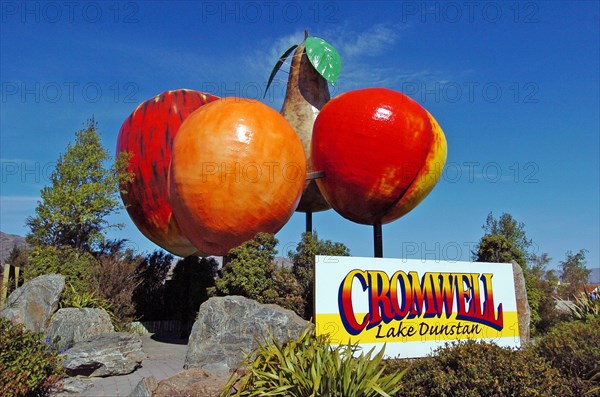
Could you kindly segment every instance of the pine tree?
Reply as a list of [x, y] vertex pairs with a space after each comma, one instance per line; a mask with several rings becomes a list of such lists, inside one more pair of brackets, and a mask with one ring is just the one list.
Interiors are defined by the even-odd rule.
[[340, 256], [349, 256], [351, 251], [342, 243], [319, 239], [317, 233], [311, 233], [307, 232], [302, 234], [301, 240], [298, 244], [295, 251], [291, 251], [287, 254], [293, 264], [292, 271], [298, 282], [302, 287], [304, 300], [304, 311], [303, 316], [306, 320], [312, 318], [314, 314], [314, 285], [315, 255]]
[[51, 184], [41, 189], [41, 200], [37, 204], [35, 216], [27, 218], [26, 225], [31, 229], [26, 241], [31, 245], [30, 259], [25, 271], [25, 279], [29, 280], [40, 275], [54, 273], [63, 274], [68, 282], [78, 291], [86, 291], [89, 287], [90, 268], [97, 264], [94, 250], [101, 249], [107, 230], [123, 226], [109, 223], [108, 217], [118, 212], [122, 206], [118, 197], [119, 185], [129, 179], [130, 175], [126, 172], [127, 156], [120, 156], [111, 167], [106, 168], [105, 164], [110, 158], [108, 151], [102, 146], [97, 130], [97, 123], [91, 118], [85, 128], [75, 133], [75, 143], [68, 146], [64, 155], [60, 155], [51, 177]]
[[67, 147], [65, 154], [60, 156], [55, 169], [51, 176], [51, 185], [43, 188], [41, 192], [41, 199], [36, 208], [36, 215], [27, 219], [26, 224], [31, 230], [26, 239], [33, 246], [51, 245], [58, 248], [68, 247], [89, 252], [103, 241], [106, 231], [123, 225], [113, 225], [106, 218], [119, 211], [121, 207], [118, 195], [119, 182], [127, 178], [126, 174], [118, 171], [123, 170], [124, 158], [120, 158], [113, 166], [107, 169], [104, 165], [110, 158], [108, 151], [102, 146], [97, 130], [97, 124], [92, 118], [85, 128], [76, 133], [75, 143]]

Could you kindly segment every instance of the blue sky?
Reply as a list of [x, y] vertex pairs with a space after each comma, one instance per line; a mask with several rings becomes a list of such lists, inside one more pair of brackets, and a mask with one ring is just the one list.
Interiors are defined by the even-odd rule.
[[[553, 2], [433, 2], [411, 1], [383, 2], [162, 2], [158, 1], [30, 2], [2, 1], [0, 78], [1, 82], [0, 158], [1, 162], [0, 231], [26, 235], [25, 218], [33, 213], [40, 189], [47, 183], [53, 163], [92, 114], [99, 123], [103, 143], [113, 153], [120, 125], [139, 103], [168, 89], [189, 88], [224, 96], [245, 96], [260, 100], [271, 69], [281, 52], [303, 39], [303, 29], [332, 43], [342, 55], [342, 71], [331, 96], [353, 89], [382, 86], [406, 93], [434, 114], [447, 136], [449, 151], [447, 167], [437, 187], [414, 211], [384, 228], [384, 253], [387, 257], [468, 261], [488, 212], [507, 212], [523, 223], [537, 253], [549, 252], [555, 267], [568, 250], [588, 249], [588, 268], [598, 268], [600, 245], [599, 153], [600, 149], [599, 8], [598, 1]], [[320, 237], [346, 243], [354, 256], [372, 256], [372, 228], [351, 223], [332, 211], [314, 214], [314, 226]], [[109, 236], [129, 239], [134, 247], [147, 252], [157, 248], [140, 234], [124, 212], [114, 219], [127, 225]], [[296, 214], [278, 235], [281, 253], [294, 247], [304, 229], [304, 214]], [[264, 102], [278, 110], [282, 104], [287, 75], [280, 72]]]

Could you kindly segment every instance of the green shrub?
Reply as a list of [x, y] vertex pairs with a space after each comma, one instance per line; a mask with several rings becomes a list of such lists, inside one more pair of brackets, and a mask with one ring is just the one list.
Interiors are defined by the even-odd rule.
[[65, 276], [67, 282], [72, 284], [77, 291], [87, 291], [90, 277], [90, 270], [97, 261], [89, 252], [76, 249], [67, 246], [61, 247], [57, 247], [49, 245], [33, 247], [30, 254], [28, 263], [24, 273], [24, 277], [26, 281], [30, 280], [41, 275], [50, 274], [60, 274]]
[[575, 320], [582, 321], [591, 320], [600, 318], [600, 299], [592, 300], [590, 295], [584, 292], [580, 292], [579, 295], [575, 296], [574, 300], [568, 308], [570, 313], [570, 317]]
[[576, 321], [563, 323], [556, 326], [547, 334], [540, 339], [533, 348], [536, 352], [547, 360], [565, 376], [569, 379], [569, 385], [576, 396], [584, 395], [593, 386], [592, 382], [585, 380], [598, 368], [600, 361], [600, 319], [596, 318], [585, 322]]
[[118, 330], [120, 330], [120, 324], [112, 309], [112, 303], [106, 299], [99, 297], [93, 292], [80, 292], [70, 283], [68, 283], [60, 298], [59, 305], [60, 308], [93, 308], [102, 310], [108, 314], [113, 325]]
[[471, 397], [536, 396], [540, 397], [571, 396], [570, 390], [564, 385], [565, 381], [556, 369], [552, 368], [549, 363], [530, 350], [514, 350], [483, 342], [468, 341], [444, 346], [437, 350], [432, 356], [412, 361], [396, 396], [409, 397], [415, 396], [442, 397], [450, 396], [457, 397]]
[[396, 392], [403, 373], [383, 375], [384, 367], [381, 366], [383, 351], [372, 356], [372, 351], [355, 357], [358, 347], [354, 345], [330, 346], [326, 337], [316, 336], [312, 328], [307, 328], [298, 339], [280, 344], [272, 338], [262, 344], [245, 358], [243, 369], [245, 373], [241, 378], [234, 374], [223, 391], [223, 396], [255, 396], [262, 395], [306, 397], [310, 396], [353, 397], [389, 396]]
[[59, 380], [62, 373], [62, 368], [58, 360], [57, 353], [51, 351], [42, 339], [42, 334], [33, 333], [23, 329], [23, 325], [17, 325], [5, 319], [0, 319], [0, 395], [5, 397], [14, 396], [41, 396], [48, 395], [53, 387]]

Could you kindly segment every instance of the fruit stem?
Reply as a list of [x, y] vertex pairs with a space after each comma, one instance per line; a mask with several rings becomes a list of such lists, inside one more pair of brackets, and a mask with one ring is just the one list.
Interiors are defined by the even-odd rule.
[[304, 32], [305, 36], [305, 40], [309, 37], [308, 30], [305, 29]]

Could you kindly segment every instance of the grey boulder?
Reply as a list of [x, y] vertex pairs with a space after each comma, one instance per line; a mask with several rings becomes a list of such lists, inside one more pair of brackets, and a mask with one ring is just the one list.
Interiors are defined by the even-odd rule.
[[184, 368], [199, 368], [216, 371], [226, 371], [237, 368], [244, 357], [244, 352], [249, 353], [257, 347], [257, 341], [263, 341], [270, 333], [277, 341], [282, 343], [290, 339], [299, 336], [309, 323], [293, 312], [275, 305], [265, 305], [241, 296], [227, 296], [225, 297], [213, 297], [201, 305], [197, 319], [193, 326], [188, 345]]
[[520, 265], [514, 261], [512, 263], [514, 283], [516, 299], [518, 320], [518, 327], [521, 346], [526, 345], [530, 340], [530, 321], [531, 313], [526, 290], [526, 285], [523, 272]]
[[43, 332], [47, 329], [48, 323], [51, 317], [58, 308], [60, 297], [65, 285], [65, 277], [59, 274], [53, 274], [40, 276], [25, 283], [10, 294], [6, 302], [4, 307], [0, 312], [0, 317], [4, 318], [23, 325], [28, 330], [34, 332]]
[[68, 376], [75, 376], [79, 375], [101, 377], [129, 374], [139, 368], [142, 361], [146, 356], [142, 349], [142, 341], [139, 335], [126, 333], [114, 332], [110, 333], [105, 333], [77, 343], [76, 345], [62, 354], [64, 358], [64, 367]]
[[52, 318], [46, 332], [46, 336], [50, 341], [54, 341], [56, 337], [60, 337], [56, 347], [60, 350], [70, 347], [81, 341], [86, 340], [103, 333], [113, 332], [114, 328], [111, 322], [109, 315], [103, 310], [94, 308], [64, 308], [58, 310]]

